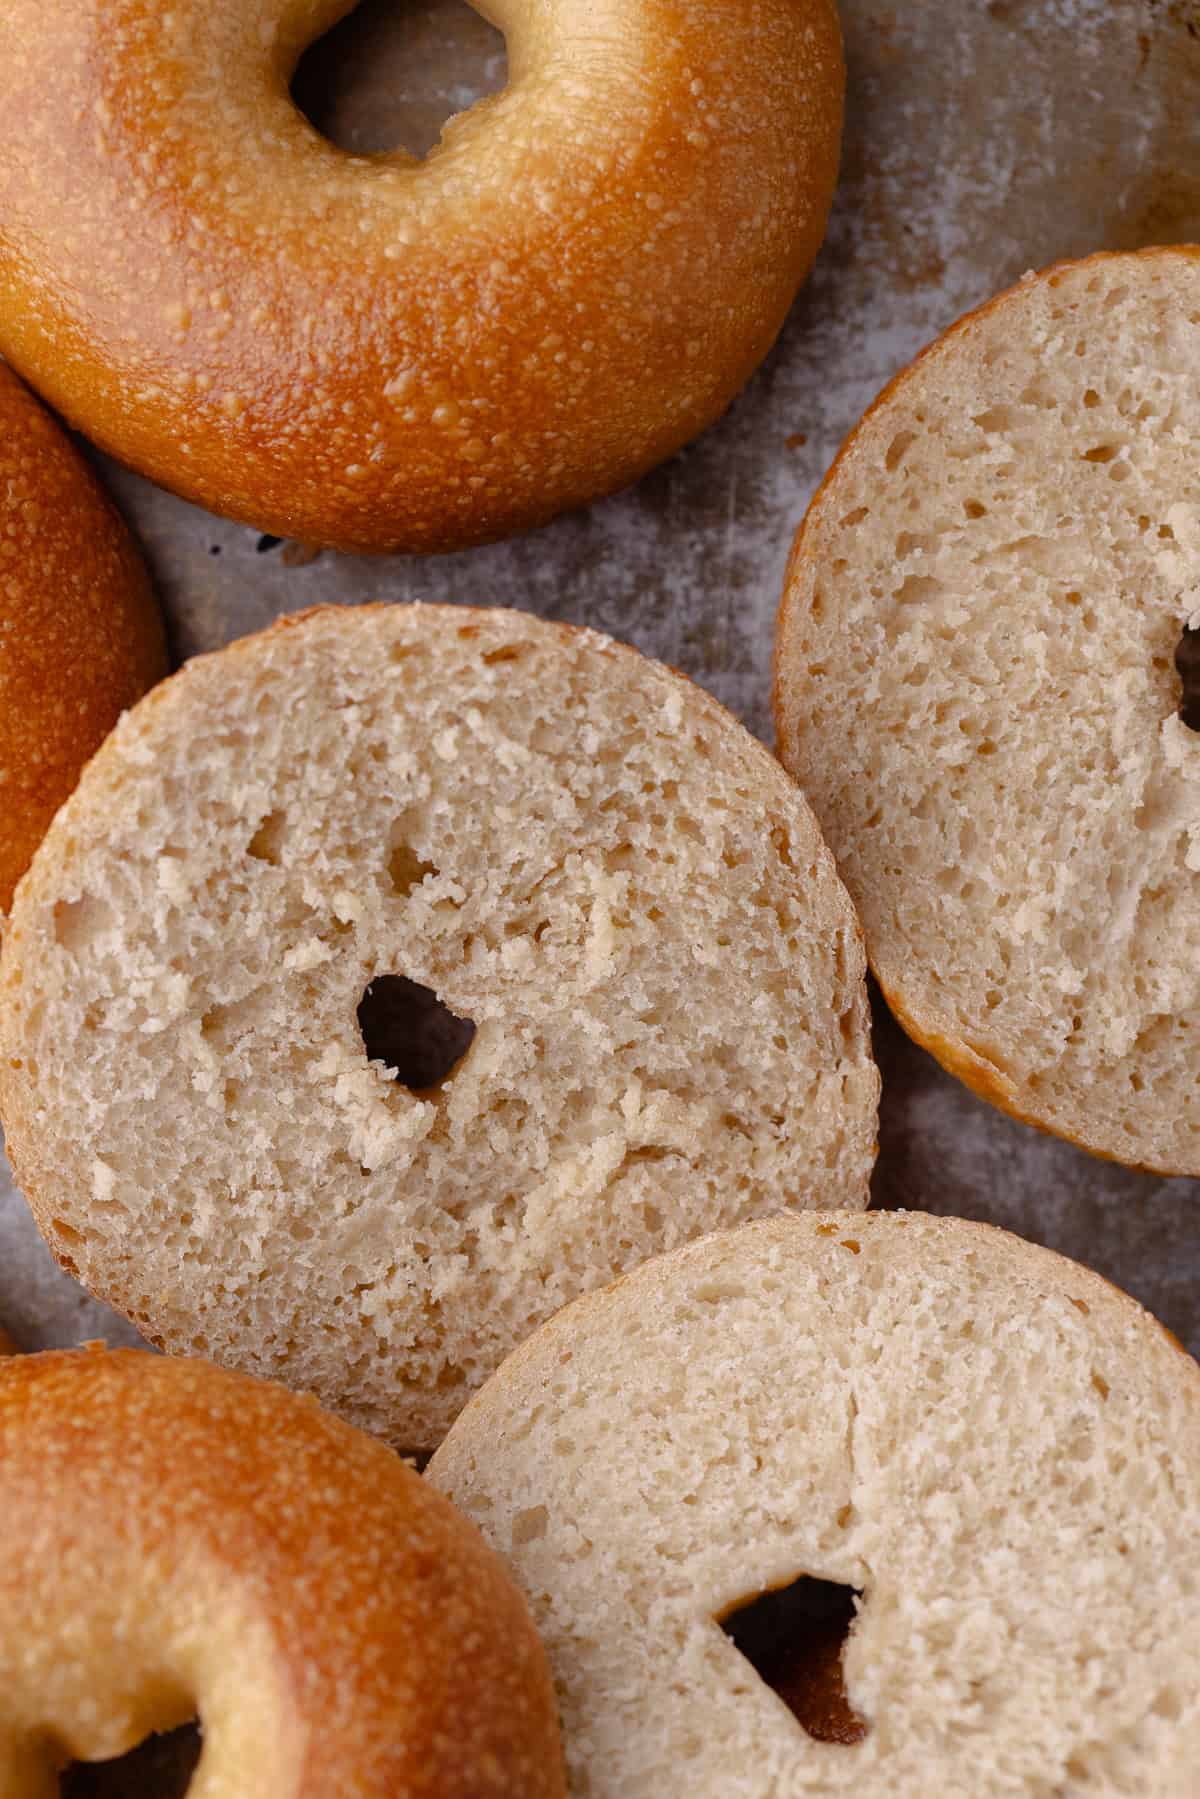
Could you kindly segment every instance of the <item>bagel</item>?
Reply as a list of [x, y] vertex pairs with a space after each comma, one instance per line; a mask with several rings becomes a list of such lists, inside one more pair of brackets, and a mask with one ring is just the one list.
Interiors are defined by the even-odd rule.
[[203, 1364], [121, 1350], [46, 1352], [0, 1363], [0, 1507], [7, 1551], [0, 1561], [0, 1794], [5, 1799], [42, 1799], [67, 1761], [104, 1762], [198, 1714], [204, 1746], [190, 1793], [265, 1799], [555, 1799], [564, 1792], [553, 1698], [542, 1652], [522, 1599], [474, 1529], [387, 1449], [324, 1413], [310, 1399]]
[[1200, 1369], [1150, 1316], [1092, 1272], [988, 1226], [907, 1214], [778, 1217], [692, 1244], [569, 1306], [513, 1355], [463, 1412], [426, 1474], [476, 1521], [527, 1592], [559, 1693], [570, 1793], [592, 1799], [778, 1799], [804, 1793], [884, 1799], [1053, 1795], [1186, 1799], [1200, 1765], [1200, 1576], [1194, 1544], [1200, 1505]]
[[166, 1347], [200, 1353], [302, 1386], [406, 1450], [433, 1448], [468, 1395], [539, 1318], [655, 1251], [782, 1205], [866, 1204], [878, 1094], [856, 921], [805, 803], [776, 760], [715, 702], [679, 675], [606, 638], [511, 612], [420, 605], [318, 610], [190, 663], [118, 726], [53, 829], [20, 893], [0, 962], [0, 1101], [12, 1162], [46, 1238], [64, 1265]]
[[821, 241], [836, 177], [845, 75], [834, 0], [488, 0], [477, 9], [508, 34], [509, 87], [454, 120], [430, 158], [350, 156], [319, 136], [291, 102], [287, 85], [304, 47], [351, 10], [350, 0], [174, 0], [169, 8], [143, 0], [9, 0], [0, 12], [0, 348], [66, 416], [115, 456], [189, 499], [273, 533], [352, 550], [444, 550], [498, 538], [624, 485], [683, 445], [722, 412], [768, 350]]
[[1200, 436], [1200, 249], [1099, 256], [1033, 276], [954, 327], [890, 386], [851, 436], [812, 505], [795, 544], [777, 633], [776, 706], [780, 752], [812, 802], [863, 920], [869, 955], [886, 997], [905, 1029], [975, 1090], [1010, 1113], [1118, 1161], [1164, 1173], [1200, 1174], [1200, 657], [1200, 511], [1194, 491]]
[[44, 409], [4, 365], [0, 363], [0, 923], [10, 904], [13, 891], [54, 813], [75, 785], [80, 769], [124, 710], [166, 672], [162, 625], [143, 564], [129, 534], [85, 462]]

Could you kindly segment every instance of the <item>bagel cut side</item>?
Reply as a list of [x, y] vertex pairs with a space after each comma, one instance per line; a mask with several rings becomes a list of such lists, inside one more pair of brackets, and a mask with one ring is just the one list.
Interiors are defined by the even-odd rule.
[[17, 1177], [59, 1260], [158, 1341], [299, 1384], [408, 1450], [434, 1446], [472, 1390], [541, 1317], [624, 1268], [712, 1228], [783, 1207], [866, 1202], [878, 1100], [857, 923], [805, 802], [776, 761], [715, 702], [680, 676], [605, 638], [512, 612], [421, 605], [318, 610], [189, 664], [121, 723], [57, 822], [19, 896], [0, 962], [0, 1106]]
[[161, 618], [136, 545], [85, 461], [46, 411], [4, 364], [0, 364], [0, 927], [16, 886], [57, 808], [72, 790], [82, 767], [120, 715], [167, 671]]
[[351, 0], [55, 0], [8, 0], [0, 13], [0, 348], [59, 409], [107, 451], [186, 498], [267, 531], [351, 550], [449, 550], [525, 529], [632, 481], [718, 418], [770, 348], [823, 237], [839, 156], [845, 69], [834, 0], [488, 0], [477, 9], [507, 34], [509, 86], [453, 120], [430, 157], [349, 155], [318, 135], [292, 102], [288, 85], [304, 49], [352, 9]]
[[1200, 1763], [1200, 1601], [1200, 1369], [1146, 1312], [1091, 1271], [988, 1226], [902, 1213], [768, 1219], [694, 1243], [571, 1305], [518, 1349], [464, 1411], [426, 1474], [475, 1520], [525, 1590], [552, 1666], [575, 1799], [788, 1799], [845, 1794], [861, 1799], [1189, 1799]]
[[[94, 1348], [0, 1361], [0, 1503], [5, 1553], [0, 1560], [0, 1794], [5, 1799], [50, 1799], [66, 1764], [111, 1762], [154, 1732], [171, 1731], [197, 1718], [203, 1743], [188, 1799], [562, 1799], [565, 1790], [554, 1703], [544, 1657], [525, 1606], [501, 1564], [468, 1521], [388, 1450], [296, 1394], [197, 1362]], [[154, 1793], [134, 1776], [117, 1792]]]
[[795, 544], [778, 626], [775, 701], [781, 755], [811, 800], [862, 918], [871, 964], [900, 1023], [967, 1084], [1009, 1113], [1118, 1161], [1168, 1174], [1200, 1174], [1200, 740], [1200, 249], [1181, 248], [1096, 257], [1034, 275], [954, 327], [886, 390], [850, 438], [813, 503]]

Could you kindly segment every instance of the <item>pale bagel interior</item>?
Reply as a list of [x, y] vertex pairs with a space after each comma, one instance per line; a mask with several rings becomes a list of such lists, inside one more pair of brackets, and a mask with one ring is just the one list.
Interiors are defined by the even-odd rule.
[[[1, 1100], [17, 1175], [53, 1248], [80, 1277], [160, 1341], [303, 1385], [406, 1448], [433, 1447], [477, 1383], [540, 1318], [617, 1271], [708, 1229], [790, 1205], [866, 1204], [877, 1100], [857, 924], [805, 803], [776, 762], [716, 704], [679, 676], [608, 640], [513, 613], [401, 606], [320, 612], [190, 665], [128, 718], [90, 769], [19, 895], [0, 973]], [[440, 1087], [392, 1077], [412, 1012], [369, 1043], [358, 1024], [365, 995], [382, 979], [412, 983], [468, 1024]]]
[[[509, 1560], [529, 1598], [553, 1666], [576, 1799], [658, 1799], [669, 1792], [780, 1799], [801, 1793], [898, 1799], [967, 1794], [1185, 1799], [1200, 1763], [1200, 1569], [1194, 1545], [1200, 1506], [1200, 1371], [1147, 1313], [1091, 1272], [985, 1225], [884, 1213], [768, 1220], [688, 1246], [565, 1310], [511, 1357], [462, 1415], [428, 1470]], [[719, 1622], [732, 1608], [807, 1575], [862, 1595], [842, 1656], [847, 1697], [866, 1728], [854, 1742], [815, 1741], [734, 1646]]]
[[1031, 279], [948, 334], [868, 413], [818, 497], [798, 540], [778, 634], [777, 705], [781, 754], [809, 795], [862, 916], [872, 963], [903, 1022], [955, 1071], [1007, 1109], [1117, 1159], [1170, 1172], [1200, 1173], [1200, 706], [1186, 724], [1177, 656], [1196, 659], [1184, 626], [1200, 623], [1200, 253], [1184, 250], [1097, 258]]

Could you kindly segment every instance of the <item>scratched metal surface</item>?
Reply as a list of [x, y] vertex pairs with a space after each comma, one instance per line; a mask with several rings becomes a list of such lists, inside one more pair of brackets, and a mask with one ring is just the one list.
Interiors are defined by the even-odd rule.
[[[726, 418], [699, 443], [626, 494], [509, 544], [435, 560], [315, 558], [210, 517], [118, 470], [106, 470], [151, 559], [179, 657], [210, 649], [300, 606], [386, 597], [513, 605], [606, 629], [685, 669], [766, 737], [772, 624], [790, 535], [839, 442], [884, 381], [945, 324], [1031, 266], [1092, 249], [1200, 239], [1200, 0], [842, 0], [851, 78], [843, 175], [828, 244], [773, 356]], [[877, 1009], [877, 1051], [885, 1077], [877, 1201], [989, 1219], [1074, 1255], [1133, 1292], [1196, 1351], [1200, 1349], [1200, 1197], [1193, 1182], [1160, 1180], [1109, 1166], [1002, 1118], [947, 1077]], [[352, 24], [315, 50], [301, 82], [306, 109], [348, 148], [429, 147], [443, 116], [504, 79], [500, 38], [457, 0], [367, 0]], [[0, 1171], [0, 1317], [23, 1347], [134, 1336], [49, 1264], [18, 1195]]]

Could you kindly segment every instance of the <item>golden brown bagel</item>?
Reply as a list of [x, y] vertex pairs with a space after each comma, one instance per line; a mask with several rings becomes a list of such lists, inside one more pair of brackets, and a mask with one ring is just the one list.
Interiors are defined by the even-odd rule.
[[125, 709], [167, 671], [162, 626], [143, 566], [131, 538], [85, 462], [51, 418], [8, 369], [0, 363], [0, 915], [7, 911], [14, 889], [57, 808], [73, 789], [81, 768]]
[[44, 1799], [65, 1762], [106, 1760], [125, 1753], [149, 1733], [199, 1716], [205, 1746], [190, 1791], [193, 1799], [553, 1799], [564, 1791], [552, 1693], [542, 1651], [520, 1596], [472, 1526], [383, 1446], [323, 1413], [313, 1401], [203, 1363], [160, 1359], [137, 1352], [67, 1351], [0, 1363], [0, 1505], [6, 1553], [0, 1561], [0, 1799]]
[[820, 244], [835, 180], [845, 74], [833, 0], [488, 0], [477, 8], [508, 34], [510, 84], [455, 120], [430, 158], [349, 156], [318, 135], [291, 102], [287, 84], [304, 48], [351, 9], [348, 0], [106, 0], [9, 0], [0, 12], [0, 348], [69, 417], [110, 452], [186, 497], [274, 532], [351, 549], [443, 550], [504, 536], [623, 485], [677, 449], [721, 413], [767, 351]]

